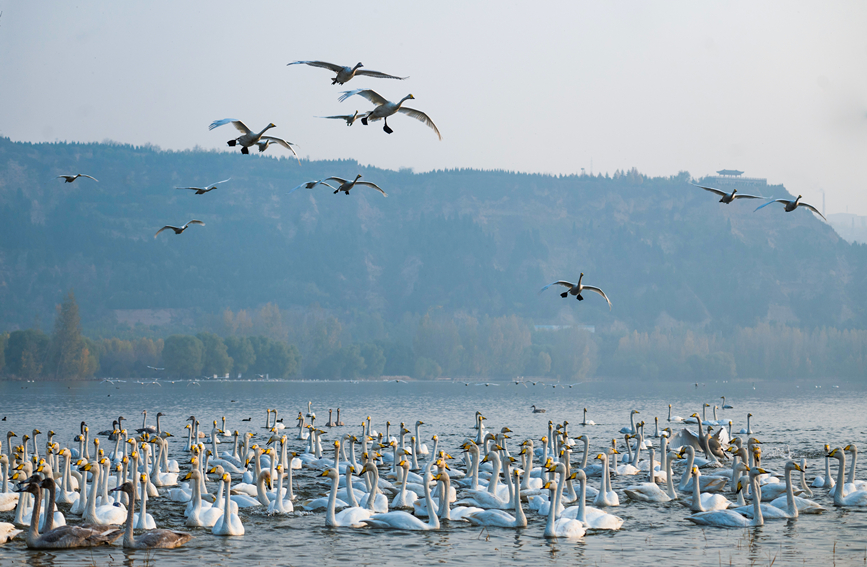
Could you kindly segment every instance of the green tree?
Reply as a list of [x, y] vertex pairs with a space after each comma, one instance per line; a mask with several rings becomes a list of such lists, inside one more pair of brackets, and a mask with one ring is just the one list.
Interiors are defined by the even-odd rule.
[[233, 360], [228, 354], [226, 345], [218, 335], [207, 332], [197, 334], [197, 338], [202, 342], [204, 350], [203, 357], [203, 365], [202, 372], [207, 376], [215, 375], [222, 376], [230, 372], [233, 366]]
[[442, 368], [434, 361], [425, 357], [418, 357], [415, 364], [414, 377], [425, 380], [438, 378], [442, 373]]
[[415, 357], [411, 347], [400, 343], [395, 343], [377, 342], [376, 344], [383, 350], [386, 361], [383, 369], [382, 374], [389, 376], [409, 376], [414, 373], [415, 363]]
[[223, 340], [227, 348], [227, 354], [233, 361], [232, 372], [244, 373], [256, 362], [256, 353], [248, 337], [229, 336]]
[[367, 376], [378, 378], [382, 376], [386, 362], [386, 358], [382, 348], [378, 345], [374, 343], [365, 343], [360, 345], [360, 354], [364, 361], [365, 366], [364, 373]]
[[172, 375], [186, 377], [197, 377], [201, 375], [204, 359], [204, 345], [197, 337], [186, 335], [172, 335], [166, 339], [162, 353], [163, 361], [167, 372]]
[[91, 352], [81, 332], [79, 311], [74, 294], [71, 290], [57, 310], [53, 335], [51, 339], [49, 370], [53, 375], [55, 379], [82, 379], [89, 376], [88, 372], [95, 368], [90, 358], [96, 354]]
[[21, 331], [14, 331], [9, 334], [5, 350], [5, 357], [8, 373], [23, 379], [31, 380], [41, 377], [50, 344], [50, 337], [38, 329], [29, 329]]
[[301, 356], [297, 348], [293, 345], [289, 345], [280, 341], [276, 341], [263, 336], [256, 336], [248, 338], [255, 352], [255, 362], [250, 370], [258, 374], [266, 374], [274, 378], [284, 378], [297, 372], [301, 362]]

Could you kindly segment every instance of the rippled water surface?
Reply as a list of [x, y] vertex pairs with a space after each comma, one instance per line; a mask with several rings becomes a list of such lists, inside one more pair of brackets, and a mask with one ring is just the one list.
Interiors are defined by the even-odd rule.
[[[277, 408], [289, 431], [296, 415], [312, 401], [318, 425], [327, 422], [329, 408], [341, 407], [345, 427], [330, 429], [326, 440], [348, 432], [359, 434], [362, 419], [371, 415], [374, 430], [383, 430], [387, 419], [393, 423], [423, 421], [422, 438], [430, 446], [430, 435], [438, 433], [441, 447], [458, 457], [461, 440], [473, 435], [473, 414], [478, 409], [486, 415], [491, 430], [507, 425], [513, 430], [510, 448], [516, 449], [521, 440], [545, 435], [548, 420], [569, 421], [569, 435], [589, 434], [592, 451], [602, 450], [627, 422], [630, 409], [638, 409], [652, 434], [654, 416], [664, 428], [670, 402], [677, 416], [700, 412], [702, 402], [720, 405], [721, 394], [735, 407], [719, 417], [733, 420], [735, 432], [745, 426], [746, 412], [753, 413], [753, 433], [765, 443], [765, 468], [782, 471], [783, 453], [808, 457], [808, 479], [823, 471], [822, 444], [866, 446], [867, 410], [864, 387], [781, 383], [688, 385], [588, 384], [556, 388], [508, 383], [492, 386], [458, 383], [395, 383], [203, 382], [201, 386], [164, 382], [160, 386], [129, 383], [0, 383], [0, 436], [10, 429], [21, 435], [34, 429], [57, 431], [57, 441], [72, 448], [79, 421], [86, 420], [92, 433], [107, 429], [119, 414], [129, 418], [128, 428], [140, 427], [141, 409], [164, 413], [163, 428], [178, 435], [170, 441], [170, 457], [186, 466], [184, 420], [194, 414], [209, 432], [212, 420], [226, 416], [228, 428], [254, 432], [258, 442], [264, 443], [265, 408]], [[485, 532], [458, 521], [433, 532], [324, 528], [324, 515], [270, 517], [261, 512], [241, 510], [246, 535], [227, 538], [213, 536], [209, 529], [194, 530], [195, 538], [182, 549], [151, 552], [126, 552], [120, 547], [48, 552], [28, 552], [22, 540], [0, 546], [1, 565], [308, 565], [405, 565], [409, 564], [514, 565], [620, 565], [624, 564], [703, 565], [867, 565], [867, 508], [835, 508], [821, 489], [813, 498], [829, 508], [825, 514], [802, 516], [793, 521], [768, 521], [764, 527], [732, 530], [696, 527], [684, 519], [689, 511], [678, 503], [659, 505], [629, 503], [620, 489], [637, 479], [613, 479], [623, 505], [609, 510], [626, 520], [620, 532], [589, 533], [579, 540], [544, 540], [544, 519], [528, 511], [529, 526], [521, 531], [494, 529]], [[152, 498], [147, 504], [159, 527], [183, 528], [183, 504]], [[299, 501], [325, 493], [325, 482], [309, 471], [300, 471], [294, 476]], [[597, 426], [581, 427], [582, 410], [586, 407]], [[531, 414], [531, 403], [547, 409], [545, 414]], [[0, 513], [0, 521], [11, 521], [13, 513]], [[293, 448], [303, 450], [304, 441], [293, 441]], [[598, 487], [598, 476], [589, 483]]]

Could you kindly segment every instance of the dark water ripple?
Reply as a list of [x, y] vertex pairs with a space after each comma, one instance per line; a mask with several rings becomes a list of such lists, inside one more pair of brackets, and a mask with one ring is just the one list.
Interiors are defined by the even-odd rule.
[[[291, 434], [294, 416], [312, 400], [320, 425], [327, 420], [327, 408], [341, 407], [346, 427], [333, 429], [334, 433], [361, 433], [361, 420], [371, 415], [375, 430], [383, 431], [386, 419], [395, 424], [423, 419], [422, 437], [429, 446], [432, 433], [440, 435], [440, 446], [458, 456], [458, 444], [471, 432], [474, 411], [481, 410], [494, 430], [507, 425], [513, 430], [511, 448], [527, 437], [539, 438], [545, 433], [548, 419], [570, 421], [570, 435], [589, 434], [593, 451], [602, 450], [627, 422], [630, 409], [638, 408], [651, 429], [654, 415], [664, 428], [669, 402], [680, 417], [699, 411], [701, 402], [719, 404], [721, 394], [735, 407], [719, 417], [734, 420], [735, 432], [745, 425], [746, 412], [754, 413], [753, 432], [765, 442], [766, 468], [782, 469], [783, 454], [808, 457], [808, 479], [823, 471], [822, 444], [867, 446], [867, 403], [863, 386], [796, 384], [742, 384], [709, 383], [700, 387], [627, 383], [578, 385], [572, 388], [513, 385], [483, 386], [448, 383], [267, 383], [263, 382], [141, 385], [131, 381], [124, 383], [0, 383], [1, 434], [10, 429], [21, 435], [35, 428], [56, 430], [59, 443], [71, 445], [80, 420], [87, 420], [92, 433], [109, 428], [112, 419], [125, 414], [130, 428], [139, 427], [142, 409], [166, 414], [164, 428], [177, 434], [170, 442], [170, 457], [185, 465], [183, 426], [188, 415], [195, 414], [208, 432], [211, 420], [226, 416], [228, 428], [253, 431], [262, 443], [265, 408], [277, 407]], [[627, 520], [619, 533], [592, 533], [577, 541], [543, 539], [544, 519], [530, 513], [527, 529], [482, 531], [456, 521], [439, 531], [419, 533], [362, 529], [326, 529], [323, 514], [270, 517], [261, 512], [241, 512], [247, 535], [235, 538], [221, 538], [199, 529], [194, 540], [179, 550], [128, 553], [119, 547], [32, 553], [19, 541], [0, 547], [0, 565], [73, 565], [363, 565], [515, 565], [547, 563], [551, 565], [690, 564], [701, 565], [867, 565], [867, 509], [835, 509], [827, 495], [817, 493], [815, 498], [830, 509], [821, 516], [801, 516], [797, 521], [770, 521], [764, 527], [741, 530], [703, 529], [684, 521], [687, 511], [681, 504], [652, 505], [631, 503], [621, 494], [621, 506], [610, 511]], [[152, 499], [147, 505], [160, 527], [183, 527], [183, 505]], [[300, 498], [319, 496], [326, 485], [312, 473], [295, 471], [296, 491]], [[580, 427], [584, 406], [598, 426]], [[547, 408], [547, 414], [530, 414], [530, 403]], [[614, 479], [616, 490], [634, 480]], [[12, 513], [0, 513], [0, 521], [11, 521]]]

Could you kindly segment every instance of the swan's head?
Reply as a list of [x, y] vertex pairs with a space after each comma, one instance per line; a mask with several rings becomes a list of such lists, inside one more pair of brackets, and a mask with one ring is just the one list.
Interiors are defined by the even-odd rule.
[[698, 418], [699, 417], [697, 413], [693, 413], [690, 417], [694, 418]]
[[274, 128], [277, 126], [273, 123], [269, 123], [268, 128], [271, 129], [269, 128]]
[[786, 463], [785, 469], [792, 470], [802, 471], [802, 473], [804, 469], [797, 463], [793, 461], [790, 461]]
[[224, 473], [221, 478], [223, 482], [229, 483], [231, 480], [231, 478], [229, 474], [228, 473]]
[[551, 482], [549, 481], [545, 483], [542, 488], [544, 490], [552, 490], [556, 488], [555, 485]]

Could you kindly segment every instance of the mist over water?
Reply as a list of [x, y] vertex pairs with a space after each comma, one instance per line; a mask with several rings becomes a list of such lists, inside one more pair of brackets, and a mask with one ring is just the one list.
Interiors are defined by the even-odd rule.
[[[91, 434], [110, 428], [111, 421], [124, 414], [130, 431], [141, 426], [141, 410], [148, 409], [150, 425], [157, 411], [164, 412], [163, 427], [177, 436], [170, 439], [170, 457], [187, 469], [183, 424], [190, 415], [195, 415], [207, 433], [213, 420], [226, 416], [228, 429], [255, 432], [254, 442], [266, 442], [265, 409], [277, 408], [291, 440], [295, 416], [312, 402], [319, 426], [328, 421], [328, 408], [340, 408], [345, 427], [328, 429], [322, 444], [346, 433], [359, 434], [362, 420], [371, 415], [373, 429], [383, 432], [388, 419], [394, 435], [400, 422], [424, 421], [420, 437], [431, 448], [430, 437], [436, 433], [444, 450], [459, 458], [459, 445], [466, 436], [474, 437], [473, 414], [477, 409], [487, 416], [489, 429], [512, 428], [509, 450], [515, 455], [522, 440], [544, 436], [549, 418], [557, 424], [567, 419], [570, 436], [589, 435], [591, 458], [617, 437], [622, 448], [621, 426], [628, 425], [629, 410], [638, 408], [651, 436], [655, 416], [665, 428], [669, 402], [675, 415], [686, 417], [701, 410], [701, 403], [720, 405], [722, 394], [734, 408], [718, 414], [719, 419], [733, 420], [735, 433], [745, 426], [746, 412], [753, 413], [752, 431], [764, 444], [763, 468], [781, 473], [785, 455], [808, 458], [807, 480], [825, 472], [821, 446], [867, 445], [867, 405], [864, 386], [825, 384], [821, 389], [805, 383], [708, 383], [702, 384], [592, 383], [557, 388], [506, 383], [493, 386], [448, 382], [204, 382], [198, 387], [184, 382], [143, 385], [130, 381], [113, 385], [99, 382], [51, 383], [0, 382], [4, 428], [22, 435], [34, 428], [56, 431], [61, 446], [78, 446], [72, 440], [82, 419], [87, 421]], [[814, 489], [814, 499], [829, 509], [822, 515], [802, 515], [795, 521], [767, 520], [764, 527], [732, 530], [695, 527], [684, 519], [690, 512], [678, 502], [658, 505], [629, 502], [622, 493], [622, 487], [647, 480], [645, 475], [613, 478], [614, 488], [621, 494], [621, 506], [607, 510], [626, 520], [621, 531], [592, 533], [577, 541], [543, 539], [545, 518], [528, 511], [529, 526], [522, 530], [480, 529], [455, 521], [435, 532], [325, 528], [323, 512], [306, 516], [268, 517], [263, 511], [241, 510], [246, 536], [220, 539], [206, 530], [194, 530], [195, 538], [183, 548], [149, 554], [158, 565], [312, 564], [393, 565], [441, 563], [474, 565], [683, 563], [685, 558], [704, 564], [800, 564], [864, 564], [867, 509], [836, 509], [823, 489]], [[0, 547], [0, 562], [4, 565], [91, 565], [91, 551], [31, 552], [19, 541]], [[183, 529], [183, 505], [162, 498], [147, 503], [159, 527]], [[92, 553], [95, 564], [145, 565], [148, 554], [113, 548], [95, 548]], [[323, 494], [329, 486], [308, 469], [295, 472], [296, 503]], [[583, 407], [598, 426], [581, 427]], [[531, 414], [530, 404], [548, 409], [545, 414]], [[307, 442], [292, 440], [292, 449], [301, 451]], [[13, 513], [1, 513], [0, 521], [10, 521]], [[102, 448], [114, 449], [114, 443], [103, 439]], [[591, 477], [588, 484], [598, 487], [599, 477]], [[576, 452], [572, 463], [580, 462], [581, 451]]]

